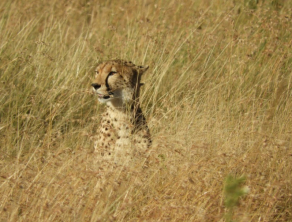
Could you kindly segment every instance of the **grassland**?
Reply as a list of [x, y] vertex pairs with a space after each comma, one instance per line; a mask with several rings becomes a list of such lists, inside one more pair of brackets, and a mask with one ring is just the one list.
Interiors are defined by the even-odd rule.
[[[123, 0], [103, 1], [77, 0], [67, 1], [5, 0], [0, 2], [0, 208], [0, 221], [229, 221], [292, 221], [292, 99], [292, 1], [265, 0], [261, 1], [186, 0], [182, 1], [153, 0], [145, 1]], [[125, 175], [117, 170], [112, 177], [124, 180], [119, 186], [109, 185], [101, 194], [96, 188], [100, 172], [94, 167], [95, 159], [92, 139], [99, 124], [99, 116], [103, 109], [91, 92], [90, 85], [94, 75], [93, 69], [100, 60], [119, 58], [130, 60], [137, 64], [151, 66], [143, 78], [145, 84], [141, 97], [144, 112], [148, 120], [154, 142], [152, 150], [154, 160], [145, 170]], [[224, 189], [226, 178], [233, 178], [242, 182], [238, 188], [246, 191], [232, 207], [227, 204]], [[134, 179], [143, 178], [138, 182]]]

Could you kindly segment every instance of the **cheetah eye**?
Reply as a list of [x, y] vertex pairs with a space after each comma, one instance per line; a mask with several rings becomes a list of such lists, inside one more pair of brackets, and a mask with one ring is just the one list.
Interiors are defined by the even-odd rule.
[[95, 71], [96, 75], [98, 75], [100, 73], [97, 71]]

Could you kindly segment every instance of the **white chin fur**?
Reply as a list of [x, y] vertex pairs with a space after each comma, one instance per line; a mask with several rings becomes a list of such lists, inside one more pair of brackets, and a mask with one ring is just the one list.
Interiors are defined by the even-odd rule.
[[101, 103], [106, 103], [114, 100], [116, 101], [117, 99], [122, 101], [125, 102], [130, 101], [132, 99], [133, 93], [134, 90], [130, 88], [125, 88], [127, 89], [119, 89], [114, 91], [113, 93], [113, 97], [106, 99], [102, 98], [98, 98], [98, 101]]

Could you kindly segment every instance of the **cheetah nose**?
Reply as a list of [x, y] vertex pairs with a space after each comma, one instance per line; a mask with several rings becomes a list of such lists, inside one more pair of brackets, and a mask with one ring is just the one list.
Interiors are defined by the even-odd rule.
[[96, 83], [94, 83], [90, 85], [96, 90], [100, 88], [102, 86]]

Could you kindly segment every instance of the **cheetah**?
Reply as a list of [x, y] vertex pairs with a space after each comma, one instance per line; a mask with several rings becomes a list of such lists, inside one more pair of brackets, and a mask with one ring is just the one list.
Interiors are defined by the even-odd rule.
[[106, 111], [102, 114], [101, 123], [98, 132], [98, 137], [94, 144], [95, 152], [105, 160], [112, 160], [116, 163], [121, 161], [124, 162], [127, 158], [131, 158], [135, 155], [142, 155], [146, 154], [151, 144], [151, 138], [145, 117], [142, 112], [139, 99], [140, 87], [144, 84], [140, 83], [142, 74], [150, 67], [148, 66], [137, 66], [130, 61], [118, 60], [111, 60], [100, 63], [95, 70], [96, 76], [94, 81], [91, 85], [100, 103], [106, 103]]

